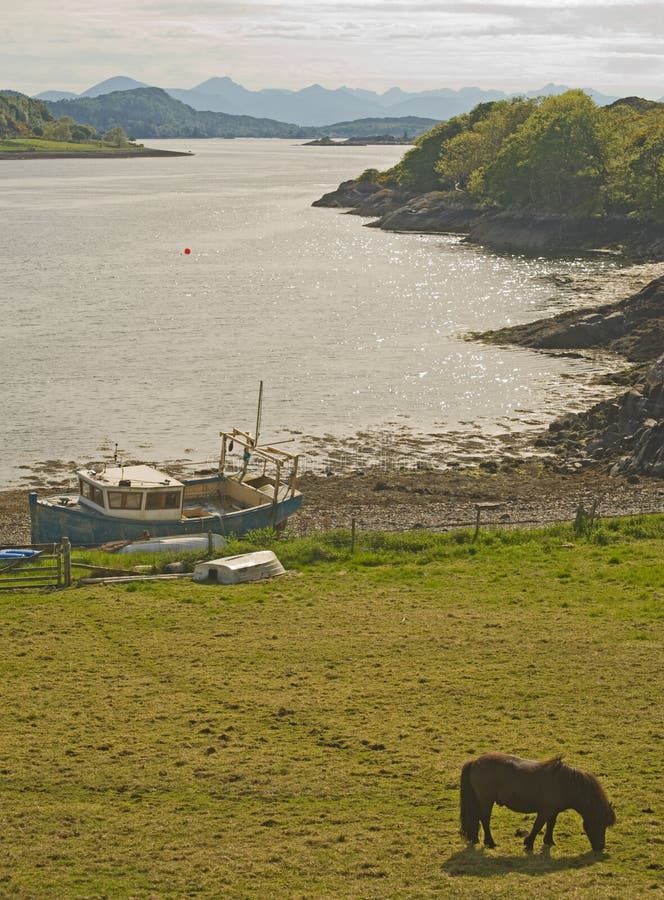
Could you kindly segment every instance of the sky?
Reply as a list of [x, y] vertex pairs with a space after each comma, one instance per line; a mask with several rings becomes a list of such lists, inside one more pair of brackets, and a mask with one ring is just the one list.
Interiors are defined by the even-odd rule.
[[296, 90], [315, 83], [331, 89], [343, 86], [381, 91], [397, 86], [410, 91], [471, 86], [512, 91], [535, 90], [550, 82], [619, 96], [638, 95], [656, 100], [664, 95], [664, 0], [441, 0], [216, 0], [23, 0], [9, 7], [9, 0], [2, 0], [6, 5], [0, 42], [0, 89], [14, 89], [30, 95], [54, 89], [79, 93], [111, 76], [122, 75], [163, 88], [191, 88], [211, 77], [226, 76], [252, 90], [271, 87]]

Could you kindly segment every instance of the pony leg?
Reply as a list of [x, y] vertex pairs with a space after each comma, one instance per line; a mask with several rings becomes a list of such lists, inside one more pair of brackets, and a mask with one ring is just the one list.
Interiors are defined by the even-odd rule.
[[473, 845], [479, 841], [479, 828], [481, 811], [479, 802], [471, 781], [470, 775], [472, 762], [468, 762], [463, 766], [461, 775], [460, 788], [460, 834]]
[[491, 803], [483, 807], [480, 817], [483, 829], [484, 837], [483, 842], [485, 847], [491, 848], [495, 848], [496, 844], [492, 836], [490, 828], [490, 821], [493, 805], [493, 801]]
[[529, 835], [524, 840], [524, 844], [527, 850], [532, 851], [535, 839], [541, 830], [547, 820], [545, 814], [538, 812], [533, 826]]
[[553, 838], [553, 833], [556, 822], [557, 816], [557, 812], [548, 819], [545, 835], [543, 841], [545, 846], [552, 846], [556, 843]]

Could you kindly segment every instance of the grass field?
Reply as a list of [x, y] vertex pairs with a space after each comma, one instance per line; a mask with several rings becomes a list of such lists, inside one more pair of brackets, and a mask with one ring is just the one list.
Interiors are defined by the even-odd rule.
[[119, 148], [115, 145], [102, 141], [93, 141], [89, 143], [60, 141], [31, 138], [8, 138], [0, 140], [0, 152], [5, 153], [15, 152], [20, 153], [32, 152], [37, 153], [111, 153], [119, 150], [140, 149], [135, 145], [131, 145], [124, 148]]
[[[0, 838], [0, 896], [27, 898], [303, 898], [654, 897], [663, 895], [664, 841], [662, 794], [664, 659], [661, 630], [664, 595], [664, 517], [605, 523], [589, 538], [575, 538], [570, 528], [524, 533], [448, 534], [365, 535], [351, 557], [346, 534], [288, 541], [275, 546], [289, 573], [270, 582], [239, 586], [197, 585], [186, 581], [81, 587], [58, 593], [0, 594], [2, 728], [0, 742], [3, 825]], [[616, 809], [617, 823], [607, 834], [607, 852], [593, 855], [576, 812], [562, 813], [551, 853], [524, 854], [520, 833], [533, 818], [496, 808], [492, 823], [497, 850], [468, 849], [458, 834], [458, 778], [463, 761], [492, 748], [537, 758], [563, 752], [568, 763], [597, 773]]]

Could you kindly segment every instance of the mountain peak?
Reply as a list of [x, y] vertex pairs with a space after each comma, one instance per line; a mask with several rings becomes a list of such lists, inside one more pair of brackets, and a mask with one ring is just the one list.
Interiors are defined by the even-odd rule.
[[[217, 89], [221, 87], [228, 87], [241, 88], [241, 86], [228, 76], [215, 76], [206, 80], [191, 90], [202, 91], [213, 89]], [[242, 90], [246, 90], [243, 87]]]
[[114, 76], [88, 89], [78, 96], [85, 97], [93, 97], [117, 91], [126, 91], [150, 86], [145, 83], [126, 76]]

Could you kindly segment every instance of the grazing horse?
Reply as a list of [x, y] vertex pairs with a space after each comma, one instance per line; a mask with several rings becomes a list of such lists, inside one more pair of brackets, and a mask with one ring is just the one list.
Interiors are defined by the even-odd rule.
[[466, 763], [462, 769], [460, 787], [460, 806], [461, 834], [474, 845], [479, 839], [479, 823], [483, 826], [484, 846], [491, 848], [496, 846], [490, 831], [490, 819], [494, 803], [520, 813], [536, 813], [536, 818], [531, 831], [524, 840], [525, 848], [531, 852], [536, 837], [546, 823], [544, 845], [554, 845], [553, 834], [557, 816], [561, 811], [572, 808], [582, 816], [584, 830], [595, 852], [605, 849], [605, 829], [615, 823], [615, 813], [598, 780], [593, 775], [566, 765], [560, 755], [545, 761], [529, 760], [498, 752], [490, 752]]

